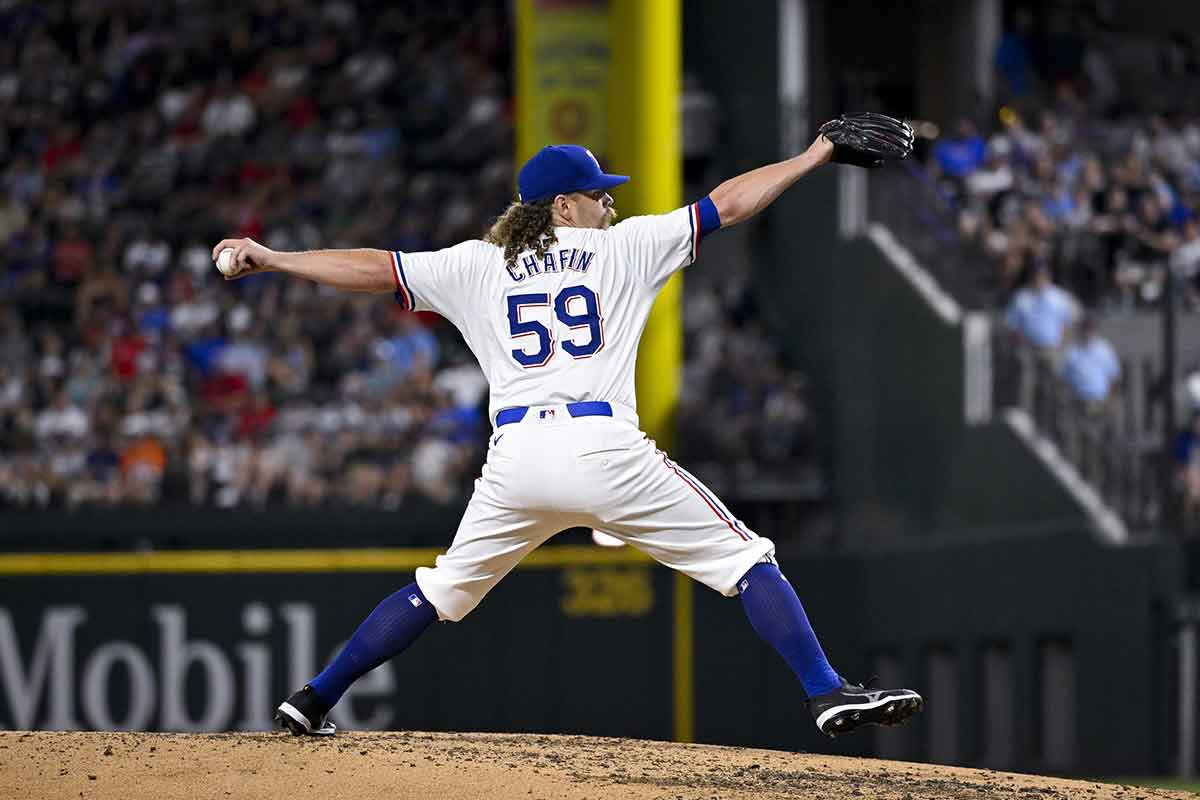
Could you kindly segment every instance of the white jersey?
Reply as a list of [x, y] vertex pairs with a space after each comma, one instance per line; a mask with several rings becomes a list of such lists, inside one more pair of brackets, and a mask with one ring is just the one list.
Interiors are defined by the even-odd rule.
[[675, 271], [695, 260], [700, 239], [713, 225], [703, 212], [700, 201], [665, 214], [630, 218], [606, 229], [555, 227], [557, 241], [541, 259], [532, 250], [521, 254], [513, 266], [505, 266], [502, 248], [476, 239], [436, 252], [392, 253], [398, 300], [406, 309], [435, 311], [450, 320], [461, 332], [489, 381], [491, 420], [503, 408], [596, 400], [636, 410], [635, 364], [639, 341], [657, 293]]

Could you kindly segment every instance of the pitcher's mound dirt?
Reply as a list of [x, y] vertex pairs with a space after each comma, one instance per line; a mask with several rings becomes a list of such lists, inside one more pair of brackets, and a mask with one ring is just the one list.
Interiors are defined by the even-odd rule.
[[1185, 798], [1185, 793], [907, 763], [710, 746], [566, 736], [427, 733], [341, 733], [331, 738], [294, 738], [282, 733], [174, 734], [57, 732], [0, 732], [0, 774], [4, 796], [16, 798], [112, 798], [122, 800], [230, 798], [305, 798], [371, 800], [514, 798], [520, 800], [659, 799], [876, 798], [915, 800], [1010, 798], [1014, 800]]

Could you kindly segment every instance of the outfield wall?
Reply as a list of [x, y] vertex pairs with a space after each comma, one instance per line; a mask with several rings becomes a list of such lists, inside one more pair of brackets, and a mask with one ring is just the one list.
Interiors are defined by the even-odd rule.
[[[337, 711], [341, 725], [402, 729], [565, 732], [698, 741], [1082, 774], [1149, 773], [1166, 768], [1169, 758], [1170, 667], [1162, 661], [1179, 561], [1172, 547], [1102, 548], [1085, 533], [879, 552], [869, 557], [820, 556], [785, 558], [782, 567], [799, 591], [835, 667], [855, 680], [879, 673], [885, 684], [918, 687], [928, 699], [928, 712], [910, 728], [829, 740], [816, 734], [794, 676], [747, 625], [739, 604], [648, 562], [634, 551], [567, 546], [542, 548], [506, 579], [465, 622], [436, 626], [406, 654], [372, 674]], [[364, 549], [0, 555], [0, 726], [7, 728], [128, 728], [194, 730], [267, 727], [272, 705], [316, 671], [379, 599], [410, 580], [413, 566], [433, 561], [434, 551]]]

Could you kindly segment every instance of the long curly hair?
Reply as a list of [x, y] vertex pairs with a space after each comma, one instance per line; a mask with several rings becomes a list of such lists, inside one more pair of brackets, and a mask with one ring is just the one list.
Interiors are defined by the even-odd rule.
[[506, 267], [513, 266], [519, 254], [532, 249], [540, 260], [545, 257], [546, 251], [558, 241], [554, 230], [552, 210], [553, 197], [529, 203], [514, 202], [498, 217], [484, 236], [484, 240], [503, 248]]

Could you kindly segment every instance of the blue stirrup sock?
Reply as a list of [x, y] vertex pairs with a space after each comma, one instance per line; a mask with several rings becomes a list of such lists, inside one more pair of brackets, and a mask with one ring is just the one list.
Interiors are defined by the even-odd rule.
[[751, 625], [762, 639], [776, 649], [801, 681], [808, 696], [812, 697], [828, 693], [841, 686], [841, 678], [830, 666], [793, 587], [774, 564], [760, 563], [750, 569], [738, 583], [742, 603]]
[[321, 700], [332, 708], [355, 680], [409, 647], [437, 618], [437, 612], [414, 582], [397, 591], [382, 601], [360, 625], [333, 661], [309, 683]]

